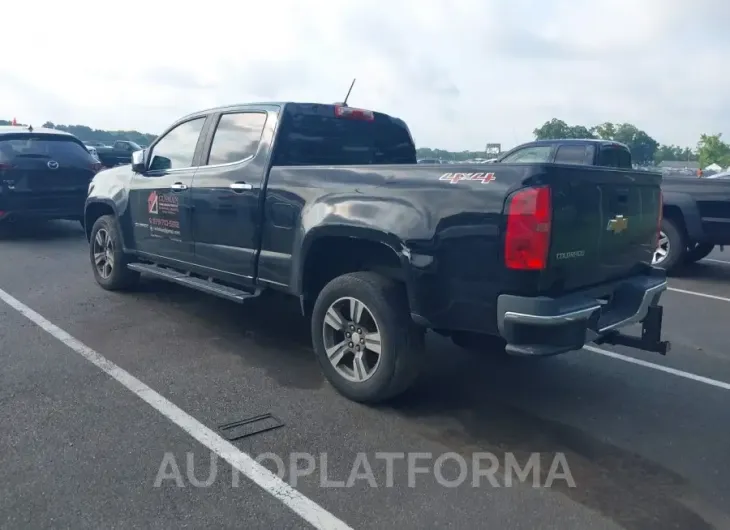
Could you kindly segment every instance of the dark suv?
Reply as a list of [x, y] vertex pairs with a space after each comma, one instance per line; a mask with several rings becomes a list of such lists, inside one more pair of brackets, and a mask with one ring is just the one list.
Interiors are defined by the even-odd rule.
[[0, 223], [31, 217], [45, 219], [66, 219], [83, 220], [84, 204], [89, 184], [101, 165], [75, 136], [58, 130], [16, 126], [0, 126]]

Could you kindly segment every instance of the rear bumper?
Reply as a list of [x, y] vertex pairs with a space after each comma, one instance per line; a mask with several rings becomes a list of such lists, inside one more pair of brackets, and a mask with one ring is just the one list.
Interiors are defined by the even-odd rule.
[[0, 218], [6, 219], [11, 218], [70, 219], [83, 218], [86, 195], [81, 193], [52, 195], [44, 194], [28, 194], [27, 196], [19, 197], [7, 194], [0, 194]]
[[[651, 267], [646, 275], [636, 276], [620, 281], [555, 298], [545, 297], [523, 297], [504, 294], [499, 296], [497, 308], [498, 330], [507, 343], [507, 352], [517, 355], [552, 355], [582, 348], [588, 342], [621, 344], [644, 350], [666, 353], [669, 344], [660, 340], [662, 321], [662, 308], [659, 304], [660, 297], [667, 288], [665, 272]], [[619, 330], [639, 323], [643, 324], [641, 338], [625, 335]]]

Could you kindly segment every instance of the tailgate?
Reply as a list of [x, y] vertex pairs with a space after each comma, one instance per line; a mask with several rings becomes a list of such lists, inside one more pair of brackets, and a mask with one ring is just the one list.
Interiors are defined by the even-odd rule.
[[12, 168], [4, 176], [4, 181], [11, 182], [16, 193], [30, 192], [34, 194], [43, 193], [72, 192], [78, 191], [85, 192], [96, 171], [87, 163], [83, 165], [79, 163], [59, 161], [40, 157], [38, 158], [16, 158]]
[[97, 162], [79, 142], [72, 137], [52, 134], [19, 134], [4, 135], [0, 141], [0, 157], [2, 164], [0, 168], [1, 184], [10, 192], [18, 194], [72, 193], [79, 191], [85, 192], [97, 169]]
[[661, 206], [661, 175], [631, 171], [621, 171], [599, 168], [569, 168], [565, 166], [555, 166], [547, 169], [552, 191], [553, 214], [550, 251], [543, 286], [571, 290], [629, 276], [641, 262], [650, 263], [655, 248], [659, 213]]

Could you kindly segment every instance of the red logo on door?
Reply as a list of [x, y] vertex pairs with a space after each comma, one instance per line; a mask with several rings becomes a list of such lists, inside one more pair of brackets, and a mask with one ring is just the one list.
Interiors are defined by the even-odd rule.
[[151, 214], [158, 214], [158, 195], [156, 191], [152, 191], [148, 197], [148, 212]]

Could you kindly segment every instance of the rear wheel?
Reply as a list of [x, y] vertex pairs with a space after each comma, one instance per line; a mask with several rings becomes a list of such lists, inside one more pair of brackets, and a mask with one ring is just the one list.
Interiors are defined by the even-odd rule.
[[662, 222], [658, 244], [653, 256], [652, 263], [655, 266], [670, 271], [683, 262], [687, 246], [686, 239], [683, 233], [673, 221], [665, 218]]
[[320, 293], [314, 305], [311, 326], [314, 351], [324, 374], [337, 391], [352, 400], [365, 403], [375, 403], [394, 397], [407, 389], [417, 377], [423, 360], [424, 330], [415, 325], [410, 317], [404, 285], [371, 272], [358, 272], [343, 275], [329, 282]]
[[132, 288], [139, 280], [140, 274], [127, 268], [131, 258], [123, 252], [122, 240], [115, 217], [109, 215], [105, 215], [96, 220], [92, 228], [90, 239], [90, 258], [95, 279], [100, 286], [107, 290], [122, 290]]
[[693, 263], [705, 258], [711, 253], [714, 248], [714, 244], [704, 243], [698, 243], [689, 248], [686, 253], [684, 259], [685, 263]]

